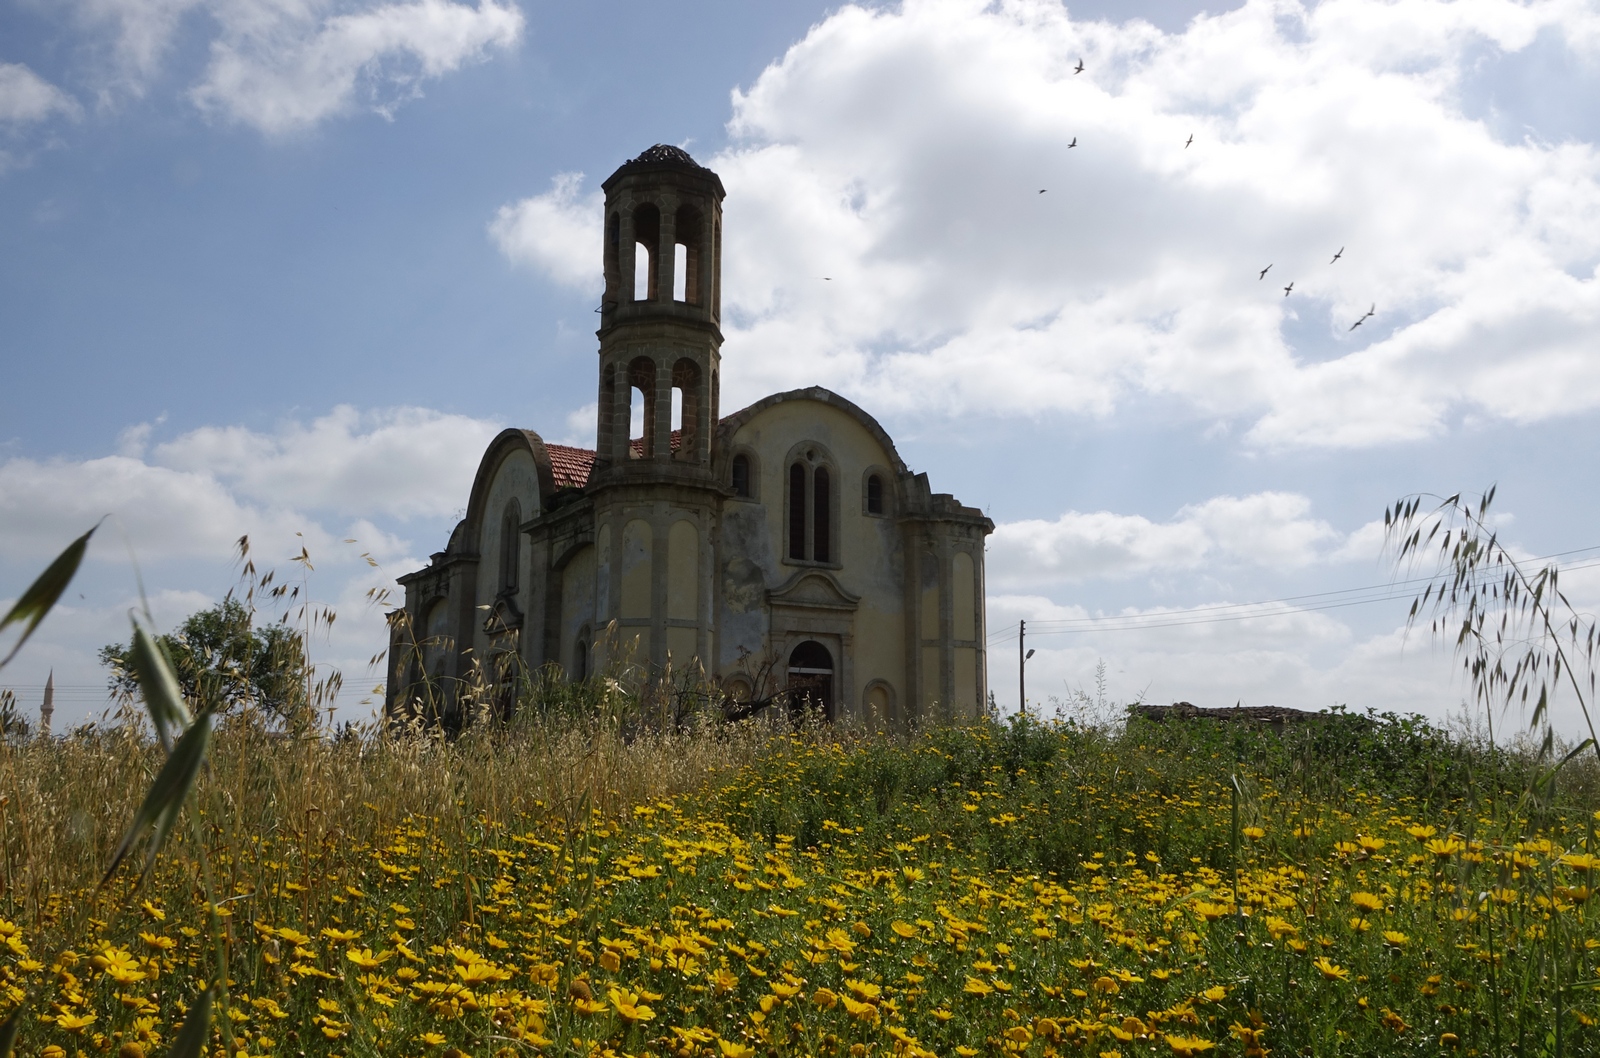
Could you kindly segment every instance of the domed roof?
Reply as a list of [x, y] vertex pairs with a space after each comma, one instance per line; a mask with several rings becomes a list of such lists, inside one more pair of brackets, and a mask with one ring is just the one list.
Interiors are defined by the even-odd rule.
[[657, 143], [629, 161], [633, 163], [667, 163], [678, 164], [696, 168], [701, 168], [688, 153], [679, 147]]

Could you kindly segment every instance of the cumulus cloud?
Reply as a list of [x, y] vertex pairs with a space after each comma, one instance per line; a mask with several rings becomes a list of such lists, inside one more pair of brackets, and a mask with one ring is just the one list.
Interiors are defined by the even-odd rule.
[[1267, 568], [1289, 570], [1319, 561], [1343, 537], [1326, 522], [1310, 517], [1310, 499], [1294, 493], [1266, 492], [1242, 497], [1221, 496], [1181, 509], [1171, 521], [1157, 523], [1141, 515], [1068, 511], [1053, 521], [1035, 519], [999, 524], [990, 540], [987, 566], [989, 582], [997, 588], [1122, 577], [1250, 563]]
[[392, 515], [400, 518], [445, 515], [463, 506], [477, 464], [500, 423], [412, 407], [363, 412], [349, 406], [341, 406], [309, 423], [289, 420], [270, 433], [239, 426], [202, 427], [154, 447], [151, 460], [165, 467], [197, 473], [227, 484], [238, 495], [272, 505], [333, 511], [350, 516]]
[[39, 76], [26, 65], [0, 62], [0, 124], [21, 125], [36, 123], [56, 116], [77, 117], [82, 109], [71, 96]]
[[584, 176], [578, 173], [559, 173], [553, 179], [550, 191], [501, 207], [488, 228], [491, 236], [504, 255], [513, 261], [535, 267], [564, 285], [598, 294], [604, 283], [598, 256], [602, 235], [603, 195], [598, 191], [585, 195], [580, 194]]
[[[1485, 54], [1514, 54], [1544, 36], [1591, 57], [1597, 18], [1585, 5], [1549, 4], [1258, 0], [1167, 34], [1145, 23], [1076, 22], [1057, 0], [988, 4], [911, 0], [892, 10], [839, 9], [733, 98], [732, 147], [707, 160], [727, 185], [724, 295], [730, 401], [823, 378], [855, 395], [904, 412], [1109, 415], [1137, 394], [1177, 399], [1199, 418], [1239, 422], [1255, 446], [1366, 446], [1437, 435], [1465, 413], [1523, 423], [1600, 406], [1600, 361], [1587, 354], [1600, 334], [1600, 151], [1590, 142], [1502, 138], [1465, 103]], [[599, 254], [597, 201], [566, 174], [548, 192], [503, 208], [492, 229], [503, 250], [566, 283], [594, 283]]]
[[422, 85], [520, 43], [526, 18], [512, 0], [396, 0], [386, 3], [373, 0], [77, 0], [79, 21], [111, 37], [116, 69], [112, 87], [139, 95], [167, 60], [183, 26], [199, 22], [202, 13], [210, 36], [209, 61], [201, 78], [188, 94], [203, 111], [275, 136], [293, 133], [363, 107], [388, 117], [403, 102], [420, 94]]

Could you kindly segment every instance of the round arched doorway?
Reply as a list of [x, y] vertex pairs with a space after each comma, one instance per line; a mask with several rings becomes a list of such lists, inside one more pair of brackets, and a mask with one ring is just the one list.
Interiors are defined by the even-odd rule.
[[820, 643], [808, 640], [797, 645], [790, 654], [787, 672], [787, 686], [791, 718], [797, 722], [809, 713], [816, 714], [829, 723], [833, 720], [833, 701], [834, 663], [830, 651]]

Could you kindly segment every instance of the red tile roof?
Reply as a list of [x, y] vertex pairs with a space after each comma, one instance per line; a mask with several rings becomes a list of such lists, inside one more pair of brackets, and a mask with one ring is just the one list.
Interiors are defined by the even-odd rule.
[[582, 488], [586, 485], [594, 462], [596, 454], [593, 450], [557, 444], [545, 444], [551, 461], [554, 483], [557, 488], [570, 487]]
[[[545, 444], [551, 461], [554, 483], [557, 488], [570, 487], [582, 488], [587, 484], [596, 456], [594, 450], [557, 444]], [[631, 448], [635, 458], [642, 458], [644, 451], [643, 438], [634, 438], [631, 442]], [[670, 448], [675, 452], [681, 444], [681, 431], [675, 430], [670, 433]]]

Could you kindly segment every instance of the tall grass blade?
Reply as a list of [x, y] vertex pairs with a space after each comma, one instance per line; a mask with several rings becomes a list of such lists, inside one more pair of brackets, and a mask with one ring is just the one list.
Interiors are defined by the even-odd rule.
[[130, 651], [134, 669], [154, 727], [164, 749], [170, 754], [173, 750], [174, 740], [189, 726], [191, 719], [171, 662], [161, 645], [138, 621], [134, 621]]
[[134, 819], [115, 851], [112, 861], [100, 883], [101, 887], [107, 884], [134, 845], [149, 831], [145, 863], [140, 878], [141, 883], [148, 874], [173, 824], [177, 819], [204, 763], [211, 733], [211, 718], [205, 715], [191, 725], [178, 741], [158, 773]]
[[26, 622], [20, 638], [0, 662], [1, 669], [17, 654], [58, 600], [74, 576], [86, 551], [89, 540], [98, 527], [98, 524], [71, 543], [28, 588], [0, 621], [0, 632], [13, 623]]
[[0, 1058], [10, 1058], [13, 1052], [16, 1040], [20, 1032], [23, 1007], [19, 1005], [0, 1025]]
[[184, 1024], [168, 1054], [168, 1058], [200, 1058], [205, 1054], [209, 1040], [213, 1000], [211, 988], [202, 992], [189, 1012]]

